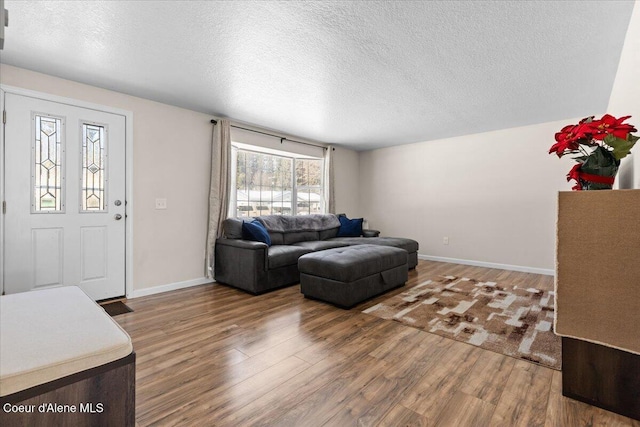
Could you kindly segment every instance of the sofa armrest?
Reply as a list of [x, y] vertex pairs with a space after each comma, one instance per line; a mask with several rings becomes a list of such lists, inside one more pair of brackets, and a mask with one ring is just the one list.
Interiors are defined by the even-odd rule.
[[237, 239], [228, 239], [222, 238], [216, 240], [216, 246], [220, 245], [224, 246], [228, 246], [237, 248], [253, 250], [265, 250], [269, 247], [265, 243], [253, 241]]
[[268, 247], [265, 243], [238, 239], [223, 239], [216, 239], [215, 253], [214, 274], [216, 281], [234, 286], [252, 293], [259, 293], [262, 285], [267, 282]]

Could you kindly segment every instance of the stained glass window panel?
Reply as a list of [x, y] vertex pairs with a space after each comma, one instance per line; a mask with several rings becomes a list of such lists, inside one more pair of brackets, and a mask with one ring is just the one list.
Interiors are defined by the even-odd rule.
[[82, 126], [82, 158], [81, 185], [81, 212], [104, 212], [106, 205], [106, 181], [105, 177], [106, 157], [105, 153], [106, 149], [106, 139], [104, 126], [84, 123]]
[[32, 211], [36, 213], [59, 212], [64, 211], [63, 190], [63, 170], [64, 148], [62, 138], [62, 119], [40, 115], [34, 115], [35, 126], [33, 150], [32, 149], [34, 167], [33, 172], [33, 182], [34, 192], [32, 206]]

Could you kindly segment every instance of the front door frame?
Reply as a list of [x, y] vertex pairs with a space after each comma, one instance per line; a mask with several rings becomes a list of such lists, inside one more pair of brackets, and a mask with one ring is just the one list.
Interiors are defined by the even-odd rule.
[[[133, 294], [133, 222], [134, 215], [133, 185], [133, 112], [126, 110], [46, 93], [0, 84], [0, 106], [3, 112], [5, 108], [5, 95], [8, 93], [30, 97], [58, 103], [120, 115], [125, 117], [125, 202], [126, 206], [125, 225], [125, 296], [129, 299]], [[2, 172], [0, 174], [0, 200], [5, 201], [5, 148], [4, 143], [5, 125], [3, 120], [0, 135], [0, 164]], [[0, 220], [0, 294], [4, 294], [4, 248], [5, 244], [4, 221], [4, 212], [1, 212]]]

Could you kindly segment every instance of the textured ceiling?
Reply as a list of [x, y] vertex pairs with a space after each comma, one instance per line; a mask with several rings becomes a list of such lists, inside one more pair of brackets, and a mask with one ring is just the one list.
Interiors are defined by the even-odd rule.
[[415, 142], [603, 113], [607, 105], [634, 1], [538, 1], [320, 2], [102, 1], [5, 1], [11, 19], [0, 61], [6, 63], [89, 84], [248, 123], [318, 141], [331, 142], [359, 150]]

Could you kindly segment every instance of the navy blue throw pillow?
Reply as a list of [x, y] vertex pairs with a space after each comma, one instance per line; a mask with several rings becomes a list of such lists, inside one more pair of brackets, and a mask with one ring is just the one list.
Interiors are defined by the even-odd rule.
[[257, 220], [253, 220], [252, 222], [243, 222], [242, 227], [242, 231], [243, 239], [246, 240], [256, 241], [265, 243], [269, 246], [271, 246], [271, 240], [268, 232], [262, 223]]
[[345, 216], [340, 216], [339, 220], [341, 224], [337, 236], [340, 237], [358, 237], [362, 235], [363, 218], [349, 219]]

